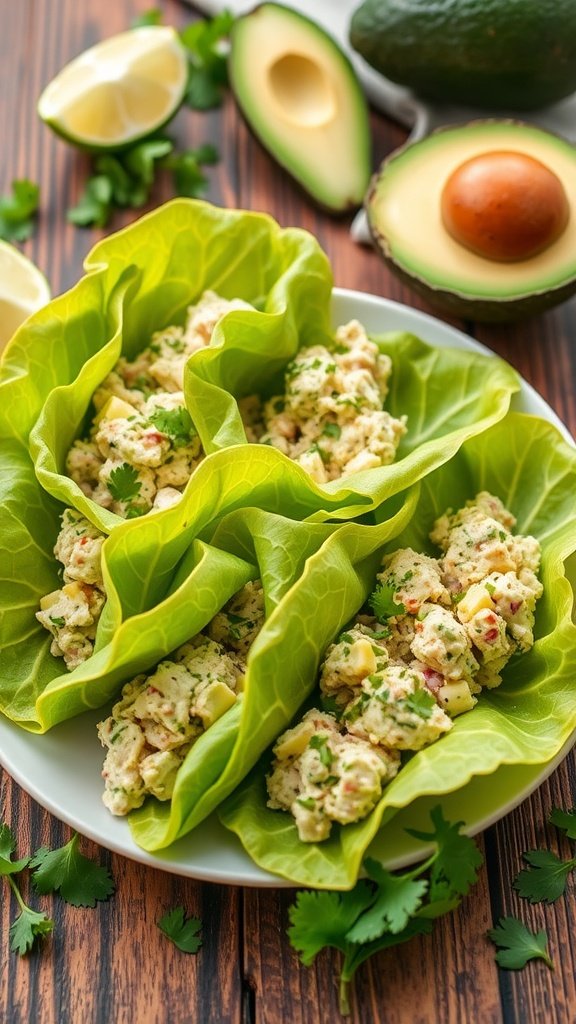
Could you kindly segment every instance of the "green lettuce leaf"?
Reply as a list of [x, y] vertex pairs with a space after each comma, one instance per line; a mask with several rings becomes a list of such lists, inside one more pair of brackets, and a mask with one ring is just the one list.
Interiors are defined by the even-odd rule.
[[[408, 416], [408, 430], [400, 444], [396, 461], [390, 465], [353, 474], [345, 479], [318, 486], [306, 475], [302, 482], [325, 510], [328, 502], [335, 502], [341, 516], [348, 518], [374, 508], [389, 496], [407, 487], [449, 459], [466, 439], [484, 430], [502, 418], [508, 410], [511, 396], [520, 386], [514, 369], [501, 360], [465, 350], [432, 347], [410, 333], [390, 333], [373, 339], [392, 360], [393, 370], [390, 391], [384, 406], [395, 417]], [[282, 370], [308, 338], [287, 335], [271, 346], [266, 323], [262, 321], [251, 331], [240, 329], [240, 316], [227, 333], [223, 346], [198, 351], [186, 367], [185, 392], [188, 406], [206, 452], [213, 452], [234, 444], [246, 444], [246, 436], [236, 400], [256, 392], [266, 398], [283, 392]], [[281, 454], [285, 466], [292, 465], [291, 460]]]
[[[331, 888], [348, 888], [354, 884], [366, 849], [383, 824], [398, 810], [420, 797], [452, 793], [466, 785], [473, 776], [490, 776], [500, 765], [543, 764], [553, 758], [576, 728], [576, 627], [572, 620], [574, 593], [563, 566], [576, 550], [574, 499], [576, 491], [576, 450], [568, 446], [554, 427], [538, 418], [510, 413], [506, 419], [483, 434], [469, 440], [451, 461], [422, 481], [418, 508], [408, 527], [384, 551], [407, 545], [434, 553], [427, 536], [434, 519], [449, 507], [457, 508], [483, 488], [499, 495], [517, 517], [517, 532], [536, 535], [543, 549], [541, 578], [545, 589], [536, 611], [536, 642], [530, 653], [512, 660], [505, 670], [502, 687], [484, 692], [474, 710], [457, 718], [452, 730], [439, 741], [411, 757], [388, 787], [376, 810], [361, 822], [344, 828], [334, 827], [331, 837], [322, 844], [301, 844], [289, 815], [266, 808], [265, 763], [260, 764], [219, 810], [221, 821], [238, 835], [251, 856], [261, 866], [299, 884]], [[322, 615], [313, 585], [308, 594], [309, 615], [314, 621]], [[322, 548], [315, 559], [321, 564]]]
[[[313, 688], [321, 654], [342, 621], [348, 619], [362, 599], [376, 568], [378, 549], [408, 523], [416, 505], [416, 488], [402, 501], [388, 504], [389, 516], [380, 525], [369, 528], [352, 523], [341, 525], [300, 523], [256, 509], [242, 509], [224, 518], [211, 537], [211, 544], [221, 546], [257, 564], [265, 595], [267, 619], [250, 652], [242, 698], [195, 742], [179, 771], [173, 796], [169, 803], [150, 799], [128, 817], [134, 840], [149, 851], [165, 847], [201, 822], [241, 781], [265, 749], [286, 726]], [[310, 617], [310, 595], [313, 591], [321, 606], [317, 615]], [[353, 552], [354, 566], [350, 567], [349, 552]]]
[[239, 297], [255, 305], [255, 311], [232, 311], [221, 320], [214, 333], [212, 344], [221, 347], [227, 334], [263, 334], [271, 351], [285, 339], [323, 337], [328, 334], [331, 271], [326, 257], [311, 234], [298, 229], [282, 229], [267, 215], [220, 209], [200, 201], [177, 199], [96, 245], [85, 261], [86, 275], [74, 289], [28, 321], [8, 348], [0, 383], [0, 432], [30, 436], [30, 447], [42, 487], [66, 504], [77, 508], [108, 533], [120, 518], [88, 500], [65, 473], [65, 457], [75, 438], [84, 434], [89, 425], [93, 393], [122, 354], [130, 359], [149, 343], [154, 331], [185, 321], [187, 307], [209, 288], [228, 298]]
[[136, 520], [120, 525], [104, 544], [102, 560], [107, 599], [97, 635], [94, 655], [71, 673], [65, 670], [63, 660], [50, 655], [50, 636], [35, 618], [41, 597], [62, 585], [53, 551], [63, 509], [38, 485], [27, 450], [18, 441], [4, 441], [0, 447], [0, 560], [4, 577], [0, 597], [0, 711], [30, 731], [44, 731], [58, 722], [91, 708], [100, 706], [113, 698], [122, 682], [153, 664], [204, 626], [239, 588], [254, 576], [255, 568], [240, 556], [195, 539], [206, 520], [198, 516], [195, 525], [186, 524], [186, 511], [180, 507], [179, 526], [164, 544], [158, 519]]

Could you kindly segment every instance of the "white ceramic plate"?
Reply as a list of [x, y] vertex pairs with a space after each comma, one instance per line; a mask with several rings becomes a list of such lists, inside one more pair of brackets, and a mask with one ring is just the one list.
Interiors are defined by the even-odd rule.
[[[150, 855], [134, 844], [126, 820], [112, 817], [101, 802], [102, 783], [100, 775], [103, 754], [94, 726], [102, 716], [102, 711], [88, 713], [54, 728], [44, 736], [27, 733], [0, 715], [0, 763], [29, 794], [54, 815], [108, 849], [148, 865], [185, 876], [217, 882], [262, 886], [277, 886], [289, 884], [254, 865], [234, 835], [223, 828], [214, 815], [189, 835], [159, 854]], [[476, 833], [502, 817], [531, 793], [554, 770], [572, 746], [573, 738], [552, 762], [539, 766], [503, 766], [493, 776], [494, 784], [486, 788], [480, 776], [458, 792], [442, 798], [442, 806], [451, 820], [465, 820], [469, 833]], [[370, 331], [403, 330], [414, 332], [431, 345], [473, 350], [491, 354], [488, 349], [440, 321], [412, 309], [378, 297], [337, 289], [334, 294], [334, 324], [340, 324], [356, 316]], [[370, 849], [392, 869], [415, 861], [423, 848], [406, 834], [403, 826], [420, 827], [426, 823], [429, 807], [438, 802], [438, 798], [416, 800], [408, 809], [397, 813]], [[520, 393], [513, 398], [513, 408], [541, 416], [554, 423], [570, 442], [570, 435], [556, 415], [532, 387], [524, 381]]]

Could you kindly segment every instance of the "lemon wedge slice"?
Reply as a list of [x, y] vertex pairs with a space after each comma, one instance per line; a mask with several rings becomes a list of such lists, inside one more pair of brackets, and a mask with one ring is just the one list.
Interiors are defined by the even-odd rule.
[[50, 299], [50, 291], [47, 281], [38, 268], [10, 244], [0, 241], [0, 353], [21, 323], [32, 313], [46, 304]]
[[146, 26], [127, 31], [104, 41], [87, 50], [63, 68], [44, 90], [38, 103], [38, 112], [43, 121], [65, 139], [80, 147], [92, 150], [122, 148], [155, 131], [172, 118], [183, 100], [188, 78], [188, 64], [185, 50], [173, 28], [164, 26]]

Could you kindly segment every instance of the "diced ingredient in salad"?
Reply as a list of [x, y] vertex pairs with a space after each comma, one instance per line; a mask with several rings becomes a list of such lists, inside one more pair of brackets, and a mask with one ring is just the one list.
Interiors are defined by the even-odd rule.
[[394, 460], [399, 443], [406, 430], [406, 417], [395, 418], [383, 409], [392, 370], [391, 360], [368, 338], [362, 325], [355, 320], [337, 329], [333, 347], [328, 348], [320, 344], [302, 348], [286, 369], [284, 394], [275, 396], [262, 404], [258, 396], [251, 396], [240, 403], [248, 440], [272, 445], [302, 466], [316, 483], [325, 483], [356, 472], [389, 464]]
[[536, 538], [511, 534], [516, 520], [497, 497], [482, 491], [462, 509], [442, 515], [435, 523], [429, 538], [443, 551], [439, 559], [407, 548], [385, 555], [369, 605], [373, 614], [362, 614], [328, 649], [320, 671], [320, 689], [324, 702], [334, 708], [334, 714], [311, 709], [297, 725], [283, 734], [273, 747], [274, 759], [268, 779], [269, 807], [291, 811], [302, 842], [315, 842], [329, 837], [333, 822], [344, 824], [362, 819], [375, 807], [385, 786], [400, 768], [401, 751], [419, 751], [451, 730], [454, 717], [473, 708], [483, 687], [499, 686], [502, 670], [512, 656], [529, 650], [533, 643], [534, 611], [543, 588], [537, 577], [541, 550]]
[[195, 741], [235, 703], [241, 691], [249, 648], [264, 621], [264, 600], [262, 586], [258, 581], [246, 585], [208, 625], [206, 629], [178, 648], [170, 658], [160, 663], [151, 675], [141, 674], [123, 686], [121, 699], [115, 704], [110, 717], [98, 724], [98, 733], [102, 744], [107, 750], [102, 773], [105, 783], [103, 801], [114, 815], [123, 815], [140, 806], [149, 794], [162, 801], [171, 799], [179, 769]]
[[43, 597], [40, 602], [40, 611], [36, 613], [37, 620], [52, 634], [51, 653], [55, 656], [63, 656], [67, 669], [72, 670], [92, 655], [98, 622], [106, 598], [101, 568], [101, 549], [105, 536], [76, 510], [67, 508], [62, 515], [62, 525], [54, 549], [54, 555], [63, 565], [63, 587]]
[[189, 357], [196, 351], [209, 345], [216, 325], [223, 315], [233, 310], [253, 309], [249, 304], [239, 299], [228, 300], [207, 290], [195, 306], [189, 306], [185, 327], [170, 326], [154, 334], [151, 342], [132, 362], [122, 357], [94, 394], [93, 400], [96, 412], [88, 438], [75, 441], [67, 456], [66, 471], [87, 496], [102, 506], [125, 518], [132, 518], [169, 507], [178, 501], [192, 473], [203, 457], [201, 444], [185, 404], [183, 389], [184, 368]]

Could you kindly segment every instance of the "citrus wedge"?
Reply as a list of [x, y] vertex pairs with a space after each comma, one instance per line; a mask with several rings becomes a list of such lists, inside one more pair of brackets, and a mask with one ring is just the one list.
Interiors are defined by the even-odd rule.
[[0, 241], [0, 353], [20, 324], [32, 313], [46, 304], [50, 299], [50, 289], [44, 276], [32, 263], [10, 244]]
[[187, 84], [188, 66], [186, 52], [173, 28], [162, 26], [145, 26], [112, 37], [87, 50], [63, 68], [44, 90], [38, 103], [38, 112], [43, 121], [66, 140], [80, 147], [91, 150], [123, 148], [157, 130], [172, 118], [182, 102]]

